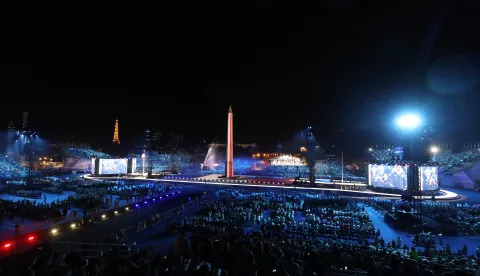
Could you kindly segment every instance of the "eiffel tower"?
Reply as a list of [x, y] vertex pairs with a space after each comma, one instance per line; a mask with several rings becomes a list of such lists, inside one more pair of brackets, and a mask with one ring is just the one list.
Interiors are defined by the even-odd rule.
[[118, 118], [117, 116], [115, 123], [114, 133], [113, 140], [113, 145], [120, 145], [119, 134], [119, 127]]

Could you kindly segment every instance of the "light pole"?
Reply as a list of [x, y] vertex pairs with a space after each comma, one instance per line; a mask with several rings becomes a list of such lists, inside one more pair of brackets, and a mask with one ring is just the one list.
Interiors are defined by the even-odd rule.
[[435, 162], [436, 162], [436, 154], [437, 154], [439, 150], [436, 146], [432, 146], [430, 150], [430, 151], [432, 154], [432, 161]]
[[[399, 129], [407, 132], [409, 131], [413, 132], [415, 130], [421, 125], [422, 121], [418, 115], [414, 114], [406, 114], [397, 118], [395, 123]], [[413, 157], [413, 145], [414, 139], [411, 135], [409, 141], [410, 153], [410, 159], [414, 158]]]
[[344, 182], [344, 165], [343, 150], [341, 153], [341, 179], [343, 185]]
[[146, 159], [145, 153], [142, 153], [141, 157], [142, 159], [142, 174], [144, 177], [145, 173], [145, 157]]

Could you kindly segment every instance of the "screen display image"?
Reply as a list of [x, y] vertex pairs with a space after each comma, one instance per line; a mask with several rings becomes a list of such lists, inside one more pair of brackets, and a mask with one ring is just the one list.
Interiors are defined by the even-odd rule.
[[127, 172], [127, 159], [101, 159], [100, 162], [99, 174], [126, 174]]
[[95, 158], [92, 158], [91, 170], [91, 174], [95, 174]]
[[369, 164], [369, 185], [380, 188], [386, 188], [402, 190], [406, 190], [408, 186], [407, 175], [408, 166], [393, 165], [377, 165]]
[[423, 166], [421, 167], [420, 168], [420, 186], [422, 191], [431, 191], [438, 190], [439, 187], [438, 182], [438, 171], [437, 167], [433, 166]]

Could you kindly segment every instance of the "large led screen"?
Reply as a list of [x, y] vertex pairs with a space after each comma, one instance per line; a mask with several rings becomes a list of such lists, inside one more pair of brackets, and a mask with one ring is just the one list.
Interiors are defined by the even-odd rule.
[[132, 158], [131, 163], [131, 171], [130, 169], [129, 173], [135, 173], [136, 171], [136, 162], [137, 164], [136, 158]]
[[369, 164], [369, 176], [368, 180], [370, 185], [374, 187], [395, 189], [402, 190], [406, 190], [408, 186], [407, 173], [408, 167], [406, 166], [394, 165], [396, 166], [386, 165], [377, 165]]
[[423, 166], [421, 167], [420, 168], [420, 186], [422, 191], [431, 191], [438, 190], [439, 187], [438, 182], [438, 171], [437, 167], [431, 166]]
[[95, 174], [95, 158], [92, 158], [91, 165], [91, 174]]
[[100, 159], [99, 170], [99, 174], [126, 174], [127, 172], [127, 159]]

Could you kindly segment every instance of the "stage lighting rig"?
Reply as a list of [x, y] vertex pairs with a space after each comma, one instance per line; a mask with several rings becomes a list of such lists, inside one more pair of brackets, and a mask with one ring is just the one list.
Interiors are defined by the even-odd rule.
[[27, 185], [29, 184], [33, 184], [33, 166], [34, 168], [33, 159], [33, 153], [34, 143], [38, 136], [38, 134], [35, 130], [27, 129], [23, 129], [21, 130], [17, 130], [13, 138], [14, 142], [18, 142], [18, 141], [22, 142], [22, 155], [26, 155], [27, 160], [27, 169], [28, 169], [26, 181]]

